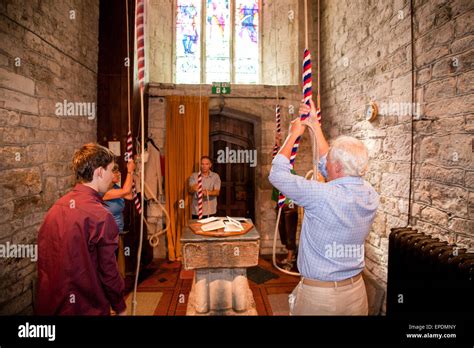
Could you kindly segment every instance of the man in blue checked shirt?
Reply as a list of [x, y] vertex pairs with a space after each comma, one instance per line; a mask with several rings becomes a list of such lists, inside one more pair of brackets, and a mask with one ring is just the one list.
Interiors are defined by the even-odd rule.
[[[289, 297], [290, 307], [290, 315], [368, 315], [368, 309], [366, 289], [361, 273], [364, 267], [364, 242], [369, 232], [379, 204], [379, 196], [372, 186], [362, 178], [368, 167], [368, 153], [363, 143], [357, 139], [346, 136], [339, 137], [329, 146], [316, 119], [316, 108], [311, 100], [311, 107], [301, 103], [299, 113], [303, 114], [312, 113], [306, 121], [301, 122], [299, 117], [293, 121], [287, 138], [278, 155], [274, 158], [269, 178], [270, 182], [287, 197], [305, 209], [299, 246], [298, 266], [302, 279]], [[303, 134], [309, 122], [313, 125], [316, 133], [320, 159], [318, 166], [327, 183], [310, 180], [290, 173], [291, 166], [289, 160], [293, 144], [298, 137]]]

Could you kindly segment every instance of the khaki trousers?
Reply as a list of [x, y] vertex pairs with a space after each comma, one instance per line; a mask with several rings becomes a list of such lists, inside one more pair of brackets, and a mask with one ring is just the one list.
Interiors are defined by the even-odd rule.
[[364, 281], [361, 276], [357, 281], [347, 285], [335, 287], [317, 287], [304, 284], [302, 280], [300, 282], [289, 296], [290, 311], [290, 315], [319, 315], [323, 316], [328, 315], [368, 315], [368, 306], [367, 295]]

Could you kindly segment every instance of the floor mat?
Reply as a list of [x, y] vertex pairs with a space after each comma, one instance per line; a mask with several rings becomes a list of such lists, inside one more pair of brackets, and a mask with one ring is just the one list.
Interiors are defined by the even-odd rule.
[[258, 266], [254, 266], [247, 269], [247, 278], [257, 284], [262, 284], [272, 279], [278, 279], [279, 277], [278, 275], [274, 273], [264, 269], [262, 267]]
[[[145, 316], [149, 316], [154, 315], [156, 309], [161, 298], [163, 294], [162, 292], [137, 292], [136, 297], [137, 304], [136, 311], [136, 315]], [[132, 303], [133, 293], [130, 293], [126, 300], [127, 310], [127, 315], [132, 315]]]
[[274, 316], [287, 316], [289, 315], [289, 311], [288, 294], [284, 293], [285, 294], [272, 294], [267, 296], [270, 303], [271, 309]]

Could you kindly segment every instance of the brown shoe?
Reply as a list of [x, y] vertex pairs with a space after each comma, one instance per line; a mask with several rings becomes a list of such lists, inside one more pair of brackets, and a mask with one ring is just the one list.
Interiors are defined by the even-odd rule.
[[291, 271], [293, 267], [294, 263], [293, 262], [290, 262], [286, 263], [284, 266], [283, 264], [283, 269], [287, 271]]

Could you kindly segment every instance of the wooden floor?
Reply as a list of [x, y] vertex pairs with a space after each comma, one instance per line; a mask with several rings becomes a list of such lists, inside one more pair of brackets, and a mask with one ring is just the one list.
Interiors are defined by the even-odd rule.
[[[181, 262], [172, 262], [160, 259], [155, 261], [142, 271], [144, 275], [138, 286], [138, 292], [161, 292], [162, 295], [158, 304], [153, 313], [158, 316], [185, 316], [186, 312], [188, 295], [191, 289], [193, 275], [193, 271], [189, 271], [181, 270]], [[257, 311], [259, 315], [263, 316], [274, 315], [270, 302], [269, 295], [288, 294], [294, 289], [300, 278], [284, 274], [273, 267], [269, 258], [259, 258], [259, 266], [278, 275], [279, 278], [269, 280], [261, 284], [256, 284], [249, 279], [249, 284], [254, 296]], [[127, 293], [131, 291], [133, 287], [133, 279], [127, 277], [126, 282]], [[280, 296], [282, 302], [286, 296]]]

